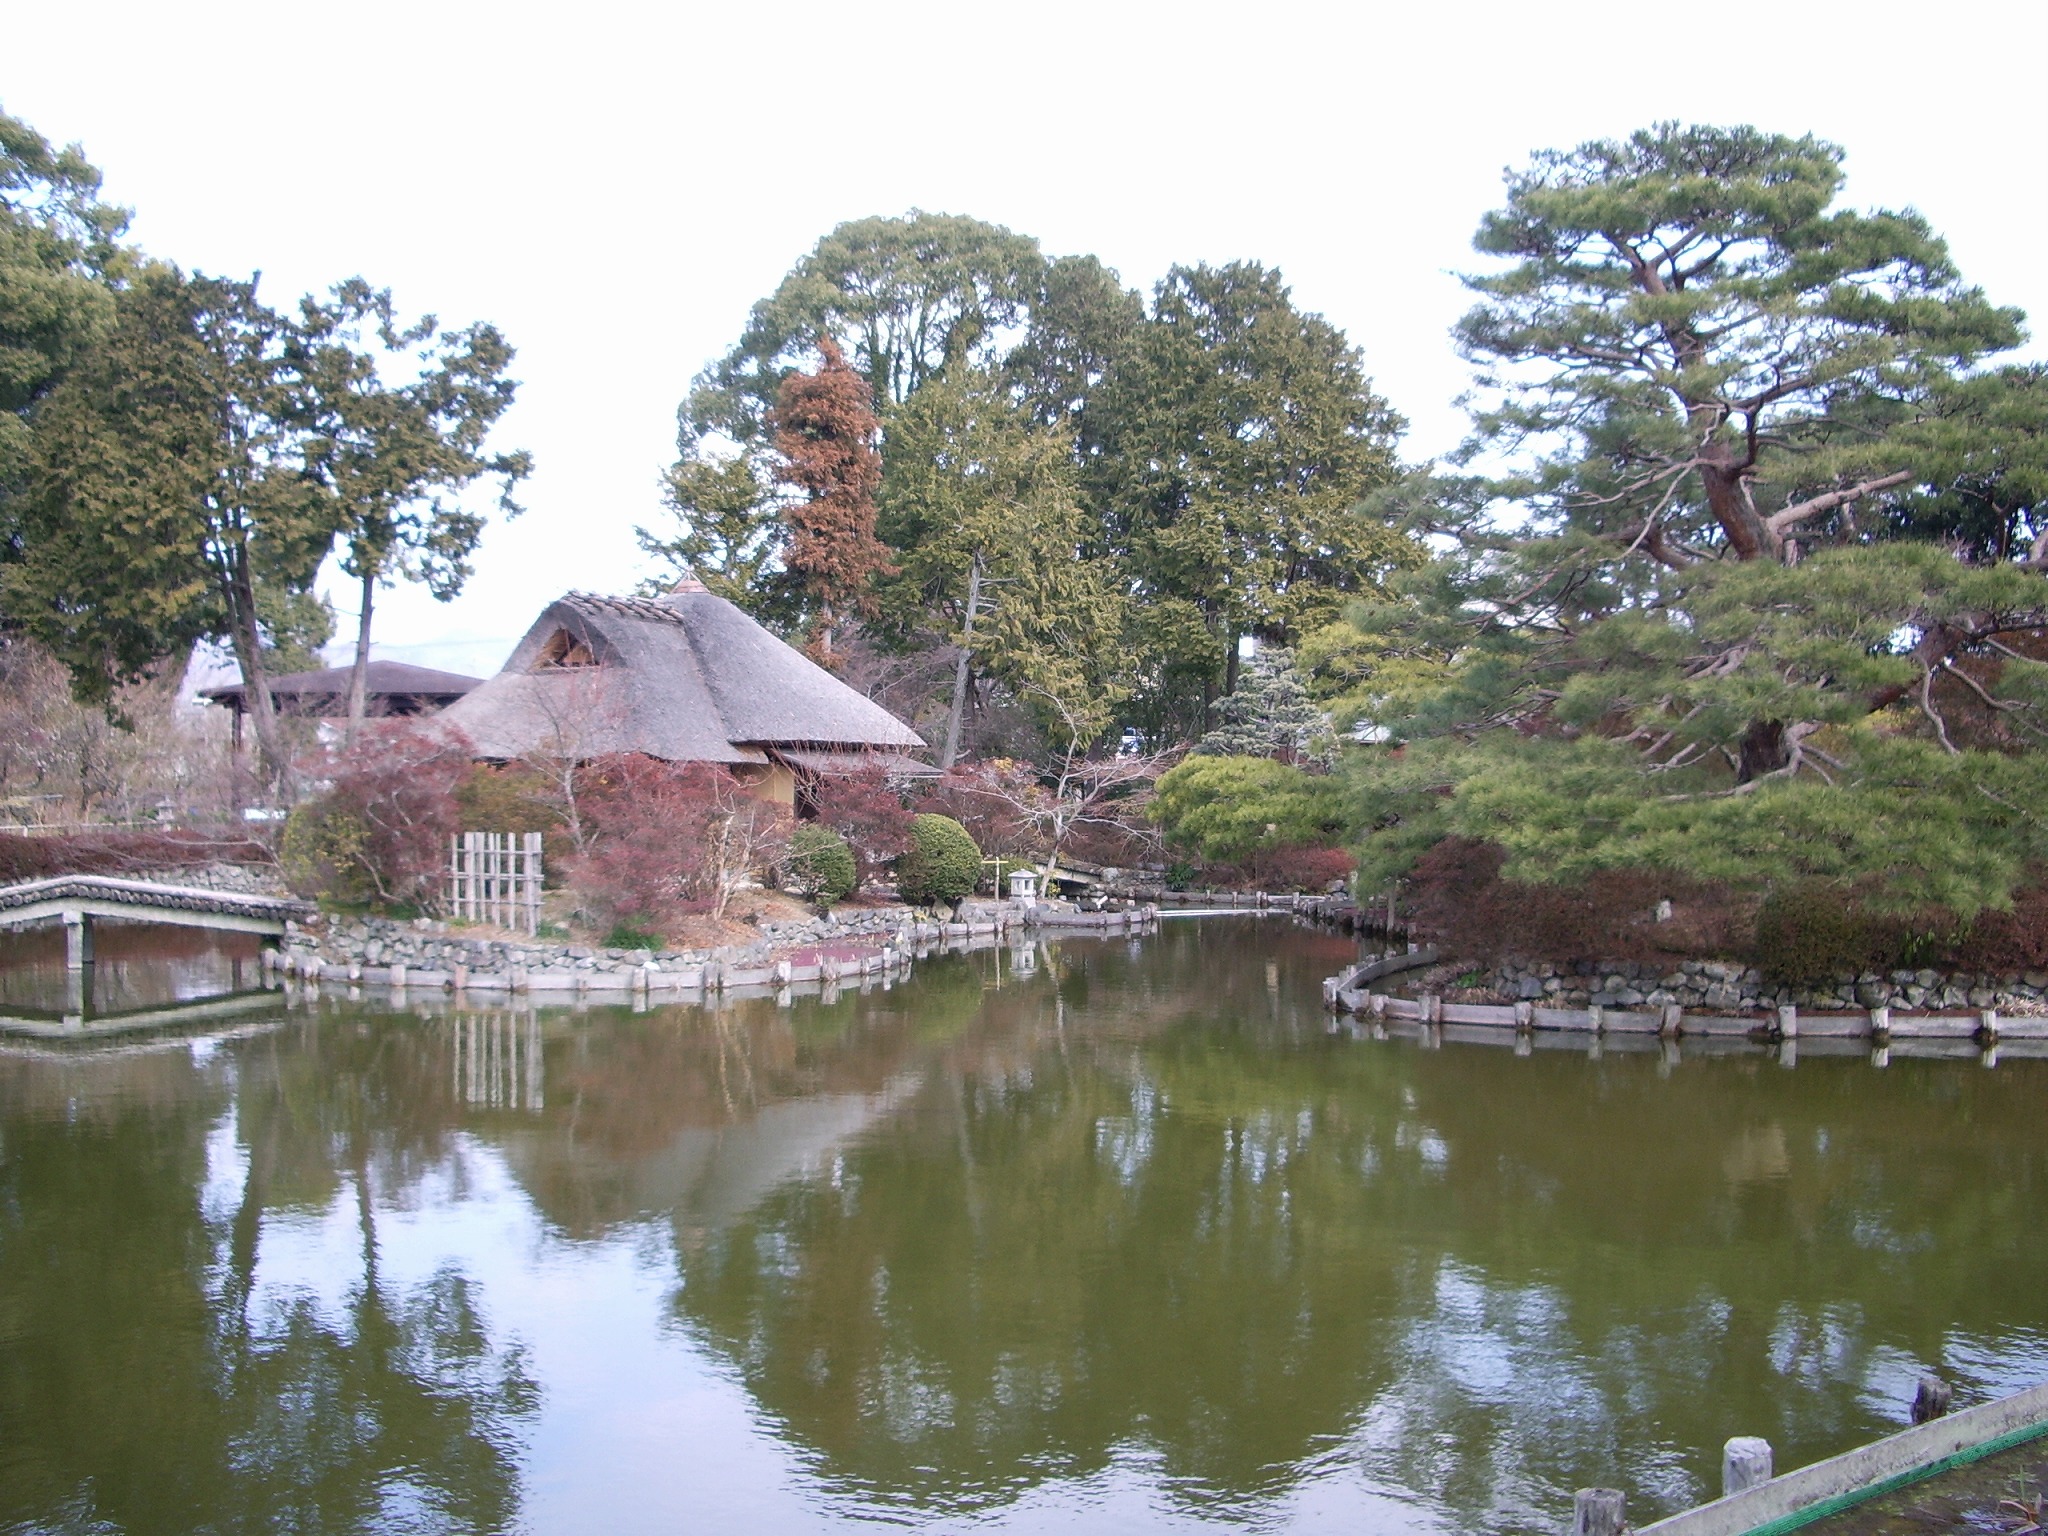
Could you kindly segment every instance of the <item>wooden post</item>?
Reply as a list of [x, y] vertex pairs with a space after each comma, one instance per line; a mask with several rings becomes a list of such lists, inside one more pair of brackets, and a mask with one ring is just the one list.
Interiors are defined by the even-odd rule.
[[1880, 1006], [1869, 1009], [1870, 1026], [1873, 1037], [1882, 1040], [1889, 1037], [1890, 1030], [1890, 1011], [1888, 1007]]
[[1574, 1501], [1573, 1536], [1622, 1536], [1626, 1528], [1624, 1491], [1614, 1489], [1593, 1488], [1577, 1490]]
[[1722, 1483], [1724, 1499], [1770, 1481], [1773, 1476], [1773, 1451], [1768, 1441], [1759, 1437], [1740, 1436], [1729, 1439], [1724, 1446]]
[[1953, 1397], [1953, 1387], [1938, 1376], [1924, 1375], [1918, 1381], [1911, 1409], [1911, 1422], [1917, 1426], [1949, 1413]]
[[1781, 1005], [1776, 1009], [1778, 1033], [1781, 1039], [1796, 1039], [1798, 1034], [1798, 1012], [1795, 1005]]
[[1662, 1007], [1659, 1032], [1661, 1036], [1676, 1038], [1683, 1030], [1683, 1006], [1679, 1004], [1667, 1004]]
[[1987, 1009], [1979, 1013], [1980, 1039], [1986, 1043], [1996, 1043], [1999, 1031], [1999, 1015], [1995, 1009]]
[[93, 924], [90, 915], [81, 911], [66, 910], [61, 915], [66, 937], [66, 971], [78, 971], [91, 967], [94, 962]]

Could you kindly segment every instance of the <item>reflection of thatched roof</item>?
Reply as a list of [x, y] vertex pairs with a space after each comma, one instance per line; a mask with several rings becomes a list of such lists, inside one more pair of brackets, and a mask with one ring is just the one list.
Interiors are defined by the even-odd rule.
[[[449, 705], [480, 685], [477, 678], [392, 661], [372, 660], [366, 666], [366, 695], [370, 714], [425, 714]], [[311, 715], [336, 714], [345, 710], [353, 669], [347, 666], [271, 677], [266, 681], [276, 707], [283, 713]], [[240, 711], [246, 709], [246, 683], [241, 681], [200, 690], [200, 696]]]
[[545, 609], [498, 674], [447, 711], [444, 718], [467, 733], [480, 757], [509, 760], [542, 748], [586, 759], [618, 752], [637, 752], [671, 761], [766, 763], [771, 751], [794, 749], [895, 754], [925, 746], [903, 723], [777, 638], [731, 603], [696, 587], [651, 599], [569, 594]]

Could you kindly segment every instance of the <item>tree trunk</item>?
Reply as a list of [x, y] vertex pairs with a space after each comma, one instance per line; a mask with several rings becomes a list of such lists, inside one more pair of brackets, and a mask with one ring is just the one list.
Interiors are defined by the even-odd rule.
[[1776, 720], [1758, 720], [1751, 723], [1739, 741], [1738, 783], [1748, 783], [1784, 768], [1791, 760], [1791, 745], [1783, 722]]
[[369, 659], [376, 574], [374, 566], [366, 565], [361, 581], [361, 599], [358, 630], [347, 701], [347, 721], [344, 740], [346, 746], [353, 746], [360, 732], [367, 710], [367, 668]]
[[974, 622], [977, 615], [981, 580], [981, 563], [978, 555], [971, 564], [967, 604], [945, 741], [938, 765], [941, 772], [951, 771], [957, 757], [969, 677]]
[[281, 792], [289, 789], [290, 765], [263, 662], [261, 636], [252, 581], [244, 558], [235, 560], [226, 579], [231, 640], [243, 677], [246, 709], [257, 738], [259, 751], [268, 783]]
[[1709, 460], [1703, 451], [1700, 473], [1709, 507], [1727, 537], [1730, 550], [1739, 560], [1748, 561], [1776, 553], [1776, 541], [1750, 506], [1743, 484], [1745, 471], [1727, 454]]

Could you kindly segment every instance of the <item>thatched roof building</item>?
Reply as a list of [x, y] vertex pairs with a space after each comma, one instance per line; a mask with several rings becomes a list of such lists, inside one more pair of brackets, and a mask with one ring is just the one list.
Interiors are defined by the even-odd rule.
[[720, 763], [760, 783], [759, 794], [789, 802], [800, 779], [878, 761], [897, 771], [929, 772], [911, 756], [926, 745], [908, 726], [789, 646], [731, 603], [690, 582], [656, 599], [570, 593], [547, 607], [517, 646], [502, 670], [443, 714], [470, 737], [479, 758], [504, 761], [540, 753], [586, 759], [630, 751], [670, 761]]

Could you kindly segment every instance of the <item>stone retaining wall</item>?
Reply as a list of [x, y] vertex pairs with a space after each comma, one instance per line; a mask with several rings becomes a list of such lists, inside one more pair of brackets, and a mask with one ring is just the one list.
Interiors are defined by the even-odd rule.
[[1480, 984], [1507, 998], [1564, 1007], [1651, 1008], [1666, 1006], [1739, 1012], [1790, 1006], [1817, 1009], [1892, 1007], [1915, 1010], [1956, 1008], [2037, 1010], [2048, 1003], [2048, 971], [2001, 976], [1928, 970], [1868, 972], [1817, 987], [1793, 988], [1768, 985], [1759, 970], [1736, 962], [1686, 961], [1663, 965], [1599, 962], [1510, 962], [1480, 973]]
[[949, 921], [934, 919], [904, 907], [847, 910], [801, 921], [764, 923], [755, 942], [711, 948], [658, 951], [596, 947], [523, 938], [486, 938], [445, 922], [331, 916], [291, 928], [282, 947], [282, 967], [289, 976], [376, 984], [510, 991], [697, 991], [894, 971], [913, 956], [955, 940], [994, 939], [1015, 930], [1068, 929], [1123, 931], [1150, 926], [1157, 915], [1149, 910], [1086, 913], [1054, 903], [965, 902]]

